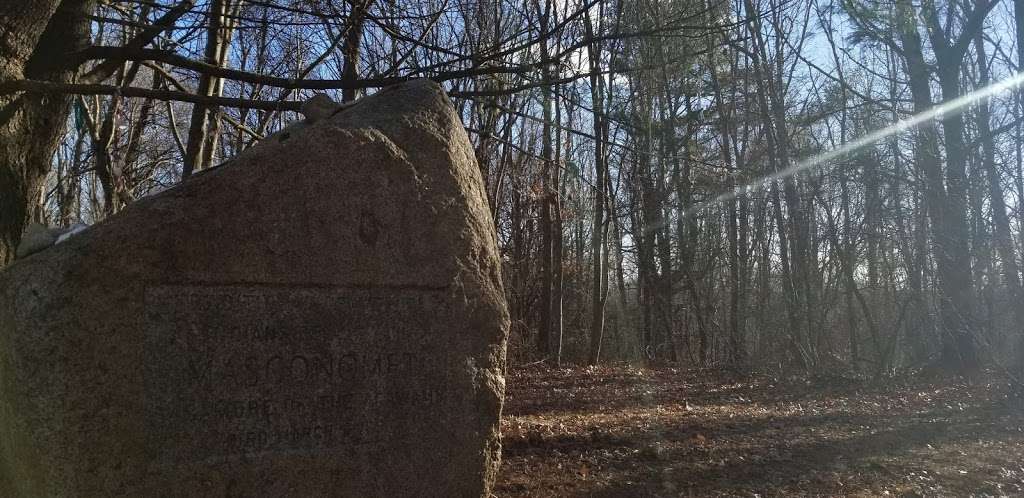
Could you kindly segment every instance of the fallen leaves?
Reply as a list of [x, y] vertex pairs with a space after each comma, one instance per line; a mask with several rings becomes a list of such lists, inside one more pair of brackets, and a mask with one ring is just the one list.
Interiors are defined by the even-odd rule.
[[998, 385], [908, 385], [893, 387], [846, 383], [838, 387], [820, 383], [753, 378], [720, 380], [714, 372], [638, 369], [634, 367], [603, 366], [583, 369], [534, 369], [509, 373], [509, 392], [503, 424], [504, 462], [496, 491], [497, 496], [733, 496], [776, 495], [917, 496], [979, 494], [1018, 495], [1024, 492], [1024, 433], [1024, 417], [1019, 410], [1000, 409]]

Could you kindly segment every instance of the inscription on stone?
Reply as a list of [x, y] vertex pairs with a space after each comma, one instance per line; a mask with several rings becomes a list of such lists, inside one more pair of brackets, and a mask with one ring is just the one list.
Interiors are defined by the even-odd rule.
[[395, 443], [419, 433], [412, 411], [441, 409], [452, 401], [443, 370], [444, 355], [430, 339], [439, 320], [447, 312], [442, 290], [391, 288], [312, 288], [224, 286], [210, 287], [157, 286], [146, 289], [145, 394], [148, 452], [157, 460], [215, 460], [241, 455], [348, 450], [367, 445]]

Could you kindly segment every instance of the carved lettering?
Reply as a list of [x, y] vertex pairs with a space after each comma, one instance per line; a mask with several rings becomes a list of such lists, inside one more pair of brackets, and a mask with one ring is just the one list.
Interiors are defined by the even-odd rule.
[[359, 445], [389, 443], [414, 435], [417, 421], [408, 412], [453, 403], [443, 368], [443, 352], [426, 346], [431, 330], [410, 324], [437, 323], [436, 317], [446, 315], [442, 291], [386, 288], [360, 289], [320, 289], [164, 286], [147, 288], [145, 402], [152, 423], [147, 448], [157, 459], [174, 460], [199, 458], [214, 459], [270, 452], [345, 451]]

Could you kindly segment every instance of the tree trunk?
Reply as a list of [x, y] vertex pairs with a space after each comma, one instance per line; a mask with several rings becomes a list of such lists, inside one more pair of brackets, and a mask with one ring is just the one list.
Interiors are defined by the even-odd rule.
[[[551, 312], [551, 345], [552, 356], [555, 366], [561, 367], [563, 342], [563, 240], [563, 227], [561, 187], [561, 133], [556, 131], [556, 152], [555, 163], [552, 169], [552, 183], [553, 189], [551, 207], [553, 212], [552, 227], [552, 289]], [[555, 99], [555, 123], [561, 123], [561, 108]]]
[[[553, 101], [551, 86], [545, 85], [542, 89], [542, 110], [543, 120], [541, 134], [542, 145], [541, 158], [543, 162], [541, 205], [541, 274], [540, 321], [538, 328], [538, 352], [542, 358], [549, 358], [552, 352], [551, 337], [553, 303], [552, 294], [554, 283], [554, 265], [553, 206], [558, 187], [555, 174], [556, 166], [553, 156], [552, 136], [553, 130], [552, 121], [553, 117], [552, 108]], [[551, 4], [547, 1], [544, 11], [540, 13], [540, 33], [546, 33]], [[549, 57], [548, 42], [547, 38], [542, 38], [540, 44], [541, 58], [546, 61]], [[549, 64], [542, 67], [542, 81], [551, 81]]]
[[554, 283], [553, 255], [554, 250], [553, 223], [553, 206], [555, 194], [554, 173], [555, 165], [553, 159], [553, 153], [551, 135], [552, 131], [551, 120], [552, 119], [550, 90], [546, 87], [542, 90], [543, 96], [542, 153], [543, 169], [543, 191], [540, 198], [541, 206], [540, 224], [541, 228], [541, 257], [540, 322], [538, 326], [538, 351], [541, 357], [548, 357], [551, 353], [552, 297], [552, 290]]
[[[213, 165], [214, 156], [218, 148], [221, 132], [223, 109], [217, 105], [208, 109], [207, 114], [208, 128], [202, 148], [202, 156], [200, 162], [205, 169]], [[235, 0], [233, 5], [227, 8], [230, 15], [226, 15], [222, 22], [217, 36], [218, 40], [217, 46], [216, 65], [221, 67], [225, 65], [229, 48], [230, 48], [233, 31], [238, 22], [238, 16], [243, 0]], [[211, 95], [218, 96], [223, 94], [224, 78], [213, 78], [211, 84]]]
[[[1014, 0], [1015, 29], [1017, 53], [1018, 71], [1024, 70], [1024, 0]], [[1024, 389], [1024, 320], [1018, 319], [1017, 326], [1019, 337], [1017, 347], [1017, 372], [1020, 388]], [[1018, 201], [1024, 198], [1024, 174], [1021, 155], [1020, 134], [1022, 125], [1018, 124], [1017, 129], [1018, 134], [1017, 153], [1016, 175], [1017, 179]], [[1024, 116], [1024, 89], [1017, 88], [1017, 100], [1020, 115]], [[1020, 245], [1024, 248], [1024, 230], [1019, 230], [1018, 236]], [[1024, 314], [1021, 310], [1024, 305], [1018, 305], [1018, 313]], [[1019, 226], [1024, 226], [1024, 220], [1018, 220]], [[1024, 212], [1020, 216], [1024, 219]]]
[[[51, 166], [51, 159], [63, 133], [71, 100], [71, 96], [33, 93], [0, 95], [0, 226], [0, 269], [12, 261], [31, 209], [38, 201], [42, 184]], [[78, 67], [67, 67], [68, 55], [85, 47], [89, 41], [89, 22], [86, 16], [93, 11], [93, 0], [34, 0], [0, 2], [0, 83], [13, 80], [30, 79], [64, 83], [74, 82]]]
[[[982, 147], [982, 165], [985, 172], [995, 233], [995, 242], [1002, 264], [1003, 283], [1009, 288], [1014, 300], [1013, 305], [1019, 316], [1024, 304], [1021, 300], [1021, 284], [1011, 228], [1002, 186], [995, 159], [996, 149], [990, 125], [991, 113], [988, 98], [978, 104], [977, 119], [978, 132]], [[990, 85], [990, 74], [983, 37], [979, 31], [974, 42], [977, 55], [980, 80], [978, 86], [983, 87]], [[1019, 320], [1017, 326], [1024, 326]]]
[[[342, 80], [349, 83], [354, 83], [358, 78], [360, 51], [364, 25], [367, 13], [372, 6], [373, 0], [357, 0], [352, 2], [348, 30], [345, 38], [344, 47], [345, 60], [342, 75]], [[361, 97], [361, 90], [351, 86], [343, 90], [343, 102], [351, 102]]]
[[[592, 261], [592, 279], [590, 343], [588, 365], [595, 365], [599, 362], [604, 330], [604, 303], [603, 286], [605, 269], [604, 265], [603, 244], [605, 205], [605, 186], [606, 170], [604, 146], [605, 144], [603, 106], [604, 93], [603, 88], [603, 76], [599, 75], [601, 51], [598, 41], [588, 45], [589, 53], [591, 93], [593, 104], [593, 128], [596, 138], [594, 146], [595, 154], [594, 210], [591, 239]], [[584, 17], [588, 37], [594, 37], [593, 25], [588, 15]]]
[[[192, 111], [186, 151], [183, 163], [182, 178], [188, 178], [193, 172], [201, 170], [208, 166], [203, 163], [204, 158], [209, 156], [202, 151], [207, 142], [207, 136], [209, 132], [209, 116], [211, 112], [211, 107], [203, 104], [194, 104]], [[208, 21], [204, 56], [205, 62], [212, 65], [219, 66], [218, 57], [221, 53], [220, 45], [221, 41], [221, 27], [227, 12], [227, 3], [231, 0], [211, 0], [208, 13]], [[216, 78], [204, 73], [200, 75], [197, 94], [203, 96], [210, 96], [219, 86]]]
[[[935, 251], [942, 303], [940, 315], [943, 323], [942, 364], [956, 373], [968, 373], [978, 369], [976, 317], [974, 287], [971, 275], [971, 261], [969, 247], [969, 231], [966, 217], [967, 201], [966, 152], [963, 113], [946, 113], [941, 120], [946, 147], [945, 195], [941, 203], [931, 205], [928, 210], [938, 218], [933, 218]], [[935, 53], [943, 102], [950, 102], [960, 97], [960, 66], [964, 53], [951, 47], [945, 30], [936, 23], [937, 17], [925, 14], [925, 18], [930, 20], [927, 29]], [[942, 188], [942, 173], [933, 171], [934, 178], [929, 181], [935, 191], [935, 201]], [[910, 28], [915, 28], [913, 36], [917, 36], [916, 25], [908, 22], [900, 35], [913, 44]], [[924, 96], [923, 90], [914, 93], [915, 111], [920, 112], [927, 109], [918, 109], [918, 93]], [[915, 84], [912, 73], [911, 86], [927, 85], [927, 78]], [[908, 58], [919, 56], [904, 46]], [[913, 65], [924, 65], [923, 59]]]

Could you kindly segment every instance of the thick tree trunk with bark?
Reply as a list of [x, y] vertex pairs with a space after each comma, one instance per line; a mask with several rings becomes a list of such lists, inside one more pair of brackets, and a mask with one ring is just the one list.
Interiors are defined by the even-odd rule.
[[[933, 243], [940, 274], [948, 271], [948, 258], [945, 246], [946, 242], [941, 235], [947, 232], [947, 220], [950, 215], [945, 208], [946, 194], [941, 165], [938, 131], [933, 122], [926, 122], [919, 126], [916, 135], [916, 144], [914, 156], [915, 169], [920, 172], [924, 180], [924, 208], [935, 232]], [[923, 56], [921, 40], [917, 30], [916, 17], [912, 8], [906, 0], [898, 3], [899, 9], [900, 30], [899, 35], [908, 72], [910, 89], [915, 114], [929, 110], [933, 106], [929, 78], [929, 72]], [[940, 279], [941, 290], [944, 294], [951, 282], [947, 279]], [[916, 288], [916, 283], [912, 282], [911, 286]], [[922, 269], [925, 262], [920, 261]]]
[[[70, 96], [33, 93], [0, 95], [0, 269], [12, 261], [32, 206], [37, 202], [42, 184], [51, 165], [52, 157], [63, 131], [71, 100]], [[77, 74], [77, 67], [67, 67], [68, 55], [81, 49], [88, 43], [89, 24], [86, 17], [92, 10], [94, 2], [90, 0], [33, 0], [0, 2], [0, 83], [13, 80], [28, 79], [65, 83], [73, 82]]]
[[[941, 315], [944, 329], [942, 355], [943, 364], [957, 372], [971, 372], [979, 367], [975, 293], [972, 277], [967, 214], [967, 157], [964, 133], [964, 119], [962, 113], [946, 113], [941, 119], [946, 148], [945, 199], [941, 204], [933, 204], [928, 208], [933, 215], [940, 214], [940, 219], [933, 218], [936, 260], [942, 297]], [[924, 2], [922, 8], [927, 27], [927, 32], [936, 56], [937, 73], [944, 102], [954, 101], [961, 96], [960, 83], [961, 64], [972, 36], [972, 29], [980, 29], [980, 24], [988, 10], [980, 1], [976, 8], [963, 14], [968, 20], [959, 36], [951, 39], [949, 30], [942, 26], [934, 3]], [[909, 30], [917, 26], [908, 19], [901, 35], [911, 43]], [[942, 188], [940, 172], [939, 179], [929, 182], [937, 188]], [[918, 97], [915, 93], [915, 111], [919, 112]], [[913, 63], [924, 65], [923, 60]]]

